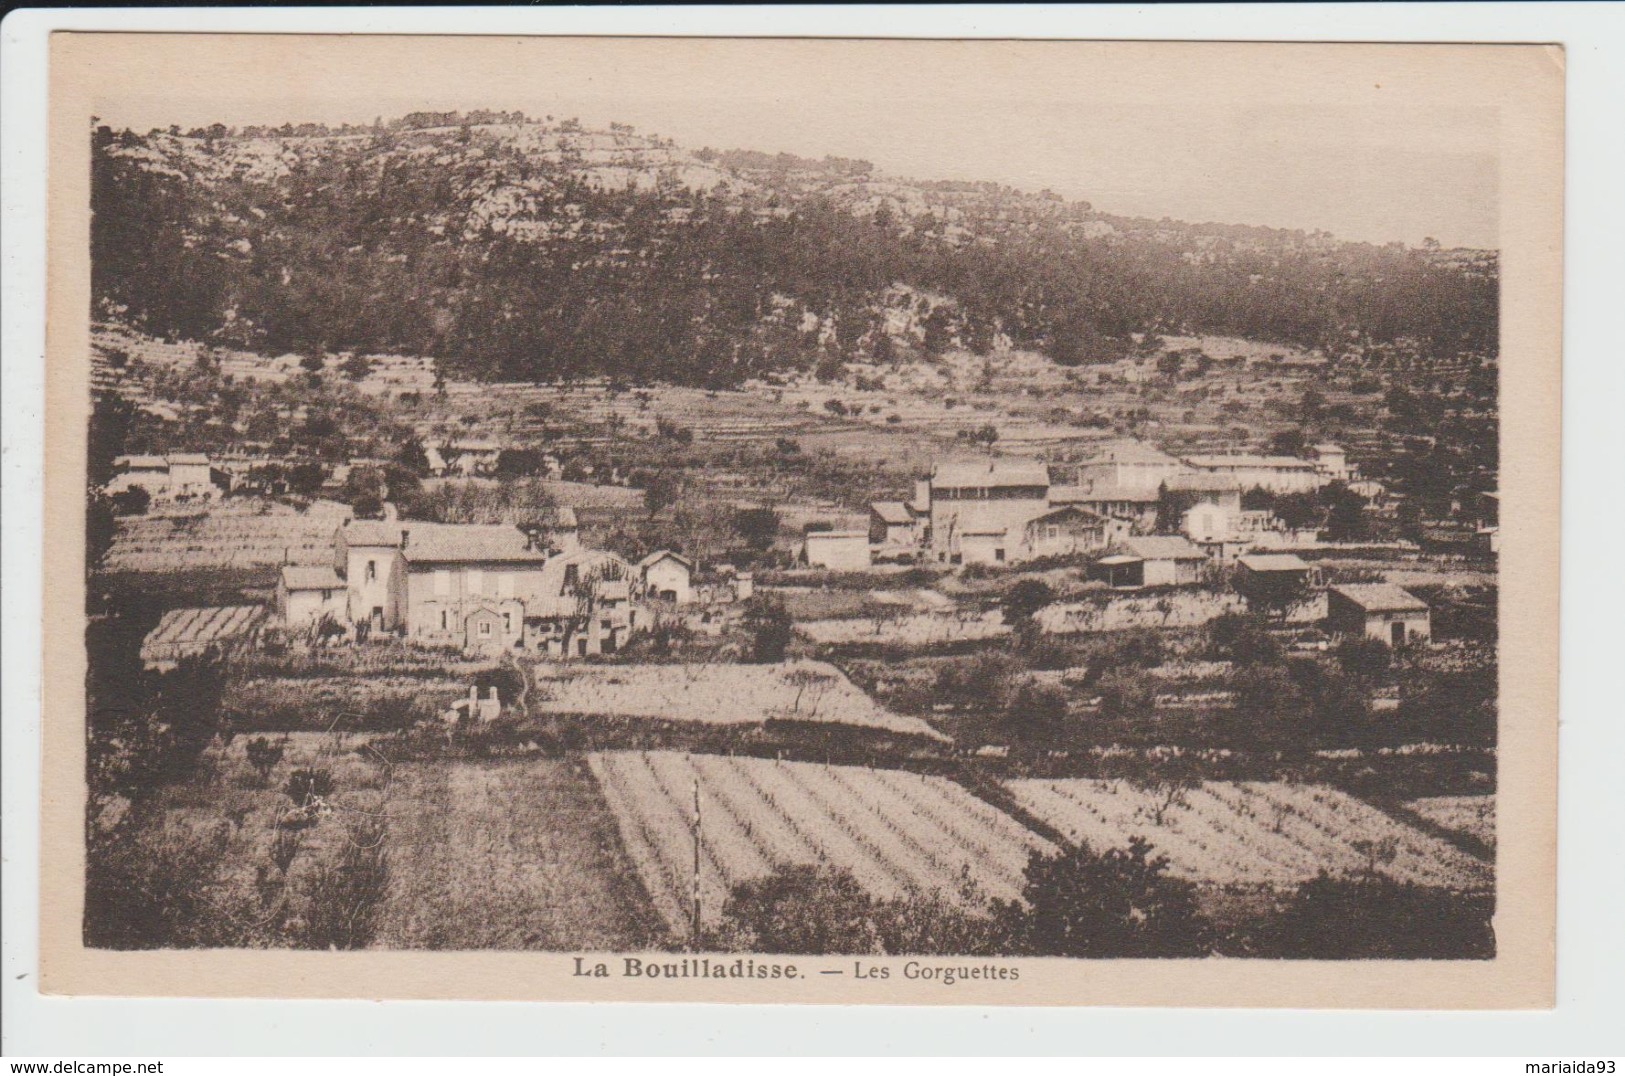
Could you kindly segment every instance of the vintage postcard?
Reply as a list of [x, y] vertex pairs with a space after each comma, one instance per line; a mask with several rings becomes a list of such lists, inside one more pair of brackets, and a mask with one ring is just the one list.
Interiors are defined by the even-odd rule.
[[806, 1003], [1512, 1008], [1553, 1004], [1563, 53], [1551, 46], [57, 33], [52, 41], [42, 987], [59, 994]]

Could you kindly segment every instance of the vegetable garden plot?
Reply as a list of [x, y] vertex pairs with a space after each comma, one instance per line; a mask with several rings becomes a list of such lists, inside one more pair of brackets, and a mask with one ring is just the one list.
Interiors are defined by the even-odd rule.
[[845, 724], [942, 740], [943, 736], [918, 718], [890, 713], [878, 705], [834, 667], [821, 662], [801, 661], [770, 665], [638, 665], [561, 668], [541, 665], [530, 703], [533, 712], [597, 714], [717, 724], [758, 723], [771, 719]]
[[1166, 807], [1157, 823], [1157, 810], [1167, 799], [1120, 781], [1073, 780], [1013, 780], [1006, 784], [1019, 805], [1072, 839], [1099, 850], [1126, 846], [1131, 837], [1142, 837], [1169, 859], [1172, 873], [1205, 884], [1291, 886], [1315, 877], [1321, 871], [1344, 876], [1375, 868], [1402, 881], [1454, 889], [1478, 889], [1492, 884], [1492, 866], [1393, 818], [1351, 796], [1325, 786], [1254, 782], [1206, 782]]
[[[1053, 851], [1048, 843], [950, 780], [899, 771], [672, 752], [607, 752], [590, 755], [589, 763], [616, 818], [625, 845], [657, 910], [678, 937], [690, 931], [695, 877], [694, 804], [697, 783], [700, 808], [699, 894], [702, 923], [716, 926], [732, 886], [794, 865], [823, 865], [847, 871], [873, 896], [887, 900], [915, 894], [940, 896], [979, 912], [990, 899], [1019, 900], [1030, 851]], [[967, 882], [974, 896], [965, 900]]]

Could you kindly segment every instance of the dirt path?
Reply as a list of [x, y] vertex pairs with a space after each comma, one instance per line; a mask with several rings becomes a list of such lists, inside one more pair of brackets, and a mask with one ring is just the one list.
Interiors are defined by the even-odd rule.
[[621, 848], [616, 827], [588, 771], [571, 761], [413, 763], [398, 767], [389, 800], [391, 889], [381, 914], [377, 945], [384, 948], [547, 950], [635, 950], [653, 942], [649, 932], [656, 919]]

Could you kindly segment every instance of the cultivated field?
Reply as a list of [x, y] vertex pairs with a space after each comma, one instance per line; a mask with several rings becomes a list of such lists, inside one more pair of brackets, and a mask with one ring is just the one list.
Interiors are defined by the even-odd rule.
[[772, 719], [821, 722], [864, 727], [941, 740], [942, 736], [921, 720], [886, 711], [850, 682], [837, 668], [822, 662], [802, 661], [770, 665], [637, 665], [572, 667], [538, 665], [536, 687], [529, 698], [531, 712], [609, 715], [716, 724], [760, 723]]
[[186, 509], [176, 508], [119, 520], [118, 532], [103, 566], [108, 572], [158, 572], [201, 569], [332, 563], [334, 532], [352, 512], [348, 506], [320, 501], [303, 511], [270, 500], [244, 499]]
[[148, 663], [170, 662], [202, 653], [210, 647], [222, 647], [251, 641], [264, 626], [267, 616], [265, 608], [259, 605], [235, 605], [218, 607], [178, 608], [167, 611], [141, 644], [141, 658]]
[[1409, 801], [1403, 805], [1418, 815], [1446, 829], [1473, 837], [1493, 849], [1495, 845], [1495, 797], [1490, 795], [1451, 796], [1429, 797]]
[[[848, 871], [873, 896], [889, 899], [912, 894], [939, 895], [978, 911], [988, 898], [1018, 899], [1029, 852], [1051, 847], [1005, 815], [947, 779], [890, 770], [667, 752], [609, 752], [590, 755], [590, 765], [619, 824], [622, 839], [658, 912], [679, 937], [688, 932], [692, 913], [695, 787], [703, 821], [699, 879], [702, 923], [716, 925], [731, 886], [787, 866], [823, 864]], [[965, 902], [967, 882], [977, 897]]]
[[1125, 846], [1131, 836], [1143, 837], [1170, 860], [1171, 873], [1205, 884], [1291, 886], [1310, 879], [1323, 870], [1333, 875], [1349, 875], [1375, 867], [1401, 880], [1454, 889], [1478, 889], [1492, 883], [1490, 865], [1396, 820], [1349, 795], [1324, 786], [1253, 782], [1206, 782], [1178, 797], [1157, 822], [1157, 810], [1165, 800], [1120, 781], [1074, 780], [1012, 780], [1006, 785], [1022, 807], [1069, 837], [1101, 850]]
[[649, 933], [657, 927], [620, 848], [615, 822], [580, 762], [527, 760], [496, 763], [427, 762], [397, 765], [387, 807], [392, 886], [379, 914], [378, 945], [387, 949], [636, 950], [657, 942]]

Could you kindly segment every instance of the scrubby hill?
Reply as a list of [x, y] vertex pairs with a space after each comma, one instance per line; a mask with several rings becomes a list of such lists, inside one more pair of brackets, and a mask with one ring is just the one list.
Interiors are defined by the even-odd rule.
[[1495, 351], [1497, 266], [1494, 253], [1339, 243], [1326, 234], [1108, 217], [1084, 203], [987, 184], [912, 181], [879, 174], [867, 161], [683, 148], [617, 124], [598, 132], [573, 122], [491, 113], [419, 114], [367, 127], [214, 128], [141, 134], [98, 127], [93, 137], [93, 287], [101, 308], [157, 333], [271, 354], [347, 350], [434, 356], [455, 372], [486, 379], [543, 380], [609, 372], [633, 379], [727, 386], [761, 374], [964, 349], [1032, 348], [1068, 365], [1119, 357], [1137, 333], [1216, 333], [1289, 343], [1349, 359], [1397, 350], [1425, 362], [1453, 363]]

